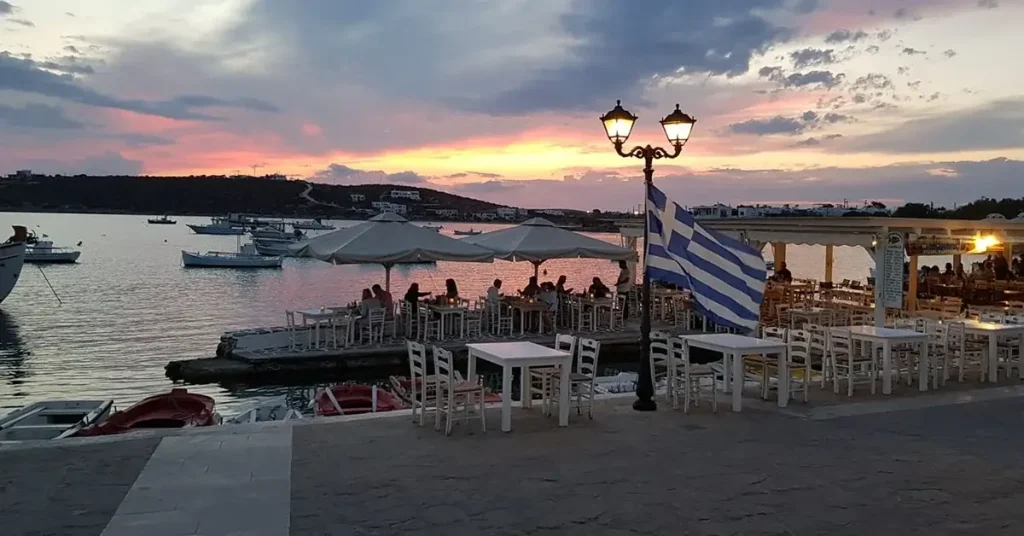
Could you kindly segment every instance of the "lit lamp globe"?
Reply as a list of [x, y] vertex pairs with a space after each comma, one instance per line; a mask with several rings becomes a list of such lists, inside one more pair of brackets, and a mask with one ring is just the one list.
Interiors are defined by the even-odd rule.
[[660, 122], [665, 132], [668, 141], [675, 146], [680, 146], [685, 145], [689, 138], [696, 120], [690, 116], [682, 112], [677, 103], [675, 110]]
[[629, 136], [637, 117], [621, 107], [621, 101], [619, 100], [614, 108], [600, 118], [604, 126], [607, 135], [609, 139], [614, 145], [619, 146], [625, 143]]

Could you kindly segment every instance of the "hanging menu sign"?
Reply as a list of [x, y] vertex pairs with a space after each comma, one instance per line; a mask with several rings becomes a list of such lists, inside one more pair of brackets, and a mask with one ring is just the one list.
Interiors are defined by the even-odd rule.
[[886, 237], [883, 262], [884, 270], [882, 285], [883, 303], [886, 308], [903, 308], [903, 300], [904, 241], [901, 233], [889, 232]]

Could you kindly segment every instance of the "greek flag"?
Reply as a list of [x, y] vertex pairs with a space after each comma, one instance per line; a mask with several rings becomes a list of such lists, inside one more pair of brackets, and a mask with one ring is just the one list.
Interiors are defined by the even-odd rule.
[[738, 240], [701, 227], [689, 213], [651, 184], [648, 188], [648, 230], [645, 266], [651, 278], [676, 285], [691, 292], [697, 310], [710, 318], [717, 324], [741, 330], [755, 330], [758, 322], [766, 277], [766, 265], [760, 252]]

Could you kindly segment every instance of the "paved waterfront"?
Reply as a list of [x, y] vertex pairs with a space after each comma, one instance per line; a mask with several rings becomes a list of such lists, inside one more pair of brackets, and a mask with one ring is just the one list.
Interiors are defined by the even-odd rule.
[[[1019, 389], [984, 398], [961, 393], [951, 406], [893, 400], [847, 412], [777, 412], [754, 402], [741, 414], [711, 414], [705, 406], [691, 416], [669, 410], [637, 415], [622, 401], [603, 405], [594, 421], [574, 417], [569, 429], [557, 429], [551, 421], [518, 412], [512, 435], [461, 425], [450, 438], [413, 426], [406, 417], [289, 426], [239, 427], [223, 431], [67, 447], [0, 450], [0, 535], [257, 535], [478, 534], [582, 535], [625, 534], [878, 535], [1021, 534], [1024, 526], [1024, 402]], [[500, 421], [496, 410], [488, 416], [492, 425]]]

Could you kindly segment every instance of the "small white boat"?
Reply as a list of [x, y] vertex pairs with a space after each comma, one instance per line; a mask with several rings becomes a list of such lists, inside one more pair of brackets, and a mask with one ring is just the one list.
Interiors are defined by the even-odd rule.
[[421, 226], [423, 227], [421, 228], [432, 230], [439, 233], [442, 228], [443, 230], [443, 226], [437, 225], [425, 224]]
[[23, 266], [26, 250], [27, 229], [23, 226], [14, 226], [15, 234], [8, 240], [0, 244], [0, 302], [4, 301], [16, 285]]
[[41, 237], [37, 237], [30, 232], [27, 243], [24, 262], [28, 263], [45, 264], [68, 263], [75, 263], [81, 254], [81, 252], [72, 248], [66, 247], [55, 247], [45, 234]]
[[48, 440], [70, 437], [81, 429], [105, 421], [110, 414], [113, 404], [112, 400], [90, 400], [70, 401], [58, 400], [37, 402], [16, 410], [0, 418], [0, 441]]
[[288, 240], [297, 241], [306, 237], [301, 230], [296, 229], [291, 232], [286, 231], [283, 222], [274, 222], [258, 227], [253, 227], [247, 232], [254, 238], [269, 239]]
[[483, 233], [481, 232], [483, 231], [475, 230], [471, 227], [468, 231], [462, 230], [453, 230], [453, 234], [457, 236], [475, 236]]
[[325, 224], [319, 218], [315, 218], [312, 220], [302, 220], [296, 221], [291, 224], [294, 229], [311, 230], [332, 230], [336, 227]]
[[297, 242], [289, 239], [253, 239], [253, 245], [256, 252], [261, 255], [268, 256], [284, 256], [289, 257], [293, 256], [288, 248]]
[[224, 419], [223, 424], [242, 424], [262, 422], [295, 420], [304, 418], [300, 412], [288, 406], [286, 398], [282, 396], [253, 404], [245, 408], [237, 415]]
[[621, 372], [614, 376], [598, 376], [595, 380], [595, 390], [599, 393], [623, 393], [634, 392], [636, 389], [636, 384], [638, 380], [638, 374], [634, 372]]
[[245, 233], [244, 227], [234, 225], [223, 220], [214, 219], [213, 223], [204, 225], [196, 224], [186, 224], [195, 234], [239, 236]]
[[198, 252], [194, 253], [182, 250], [182, 262], [185, 267], [230, 268], [281, 268], [283, 261], [283, 256], [266, 256], [258, 254], [253, 244], [247, 244], [235, 252], [219, 252], [213, 251], [202, 254]]

